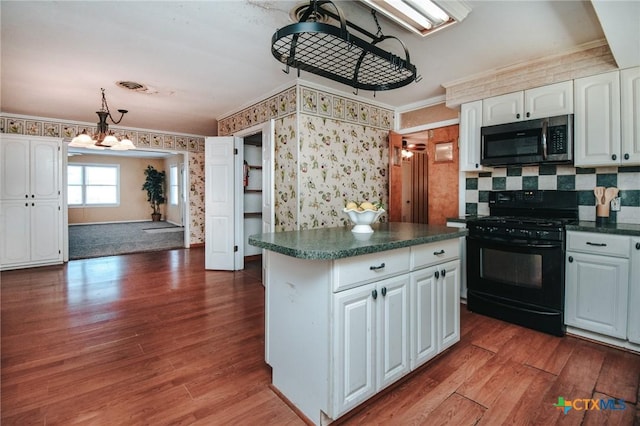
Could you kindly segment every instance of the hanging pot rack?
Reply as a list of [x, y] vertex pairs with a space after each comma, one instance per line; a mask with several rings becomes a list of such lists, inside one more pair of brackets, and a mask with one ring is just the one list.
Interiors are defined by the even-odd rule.
[[[403, 42], [396, 37], [383, 35], [373, 9], [372, 14], [378, 27], [378, 34], [373, 34], [346, 20], [341, 10], [331, 0], [311, 0], [309, 5], [300, 18], [299, 22], [291, 24], [276, 31], [272, 38], [272, 55], [287, 66], [285, 72], [289, 72], [290, 67], [309, 72], [350, 86], [357, 90], [383, 91], [399, 88], [420, 80], [415, 66], [411, 64], [409, 52]], [[402, 49], [404, 58], [380, 48], [376, 44], [389, 39], [397, 40]], [[318, 22], [318, 16], [327, 15], [340, 23], [340, 27], [322, 22]], [[348, 32], [347, 26], [372, 39], [370, 43]], [[322, 6], [329, 3], [336, 10], [336, 14]]]

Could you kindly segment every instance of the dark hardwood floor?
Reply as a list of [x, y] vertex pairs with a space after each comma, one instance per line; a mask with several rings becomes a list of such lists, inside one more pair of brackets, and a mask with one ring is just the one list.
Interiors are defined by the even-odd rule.
[[[187, 425], [300, 425], [305, 423], [270, 388], [270, 369], [264, 362], [264, 293], [259, 262], [254, 262], [241, 272], [204, 271], [204, 250], [199, 248], [72, 261], [64, 266], [1, 272], [1, 425]], [[640, 356], [571, 337], [557, 338], [468, 312], [462, 307], [462, 341], [373, 400], [341, 419], [338, 424], [444, 424], [459, 425], [538, 424], [631, 425], [640, 423], [637, 412], [640, 375]], [[625, 400], [625, 410], [570, 410], [566, 415], [554, 406], [561, 396], [567, 400], [615, 398]]]

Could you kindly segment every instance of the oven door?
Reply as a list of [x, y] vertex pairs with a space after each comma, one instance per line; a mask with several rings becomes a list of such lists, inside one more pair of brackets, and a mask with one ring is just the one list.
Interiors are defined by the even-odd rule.
[[562, 241], [529, 242], [522, 240], [510, 240], [499, 238], [471, 237], [467, 238], [467, 269], [468, 289], [483, 295], [516, 301], [531, 306], [536, 306], [558, 311], [563, 311], [564, 291], [564, 253]]

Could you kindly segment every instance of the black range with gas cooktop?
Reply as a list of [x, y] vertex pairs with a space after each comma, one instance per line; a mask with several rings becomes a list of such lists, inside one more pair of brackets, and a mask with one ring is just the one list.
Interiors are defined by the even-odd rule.
[[565, 225], [578, 221], [578, 206], [577, 193], [572, 191], [520, 190], [516, 191], [497, 191], [489, 193], [490, 216], [469, 220], [467, 226], [469, 233], [467, 237], [467, 278], [468, 282], [467, 305], [469, 310], [562, 337], [565, 332], [564, 322], [565, 250]]

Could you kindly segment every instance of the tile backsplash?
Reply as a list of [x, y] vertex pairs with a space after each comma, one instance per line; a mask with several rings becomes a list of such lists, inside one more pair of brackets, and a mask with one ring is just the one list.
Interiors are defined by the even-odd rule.
[[612, 211], [609, 219], [611, 222], [640, 224], [640, 167], [616, 167], [578, 168], [562, 165], [541, 165], [518, 167], [496, 168], [490, 171], [478, 172], [467, 172], [465, 178], [465, 215], [489, 215], [489, 209], [488, 200], [490, 191], [507, 190], [574, 190], [578, 192], [579, 208], [579, 219], [586, 221], [595, 221], [595, 197], [593, 190], [596, 186], [613, 187], [619, 188], [622, 208], [617, 212]]

